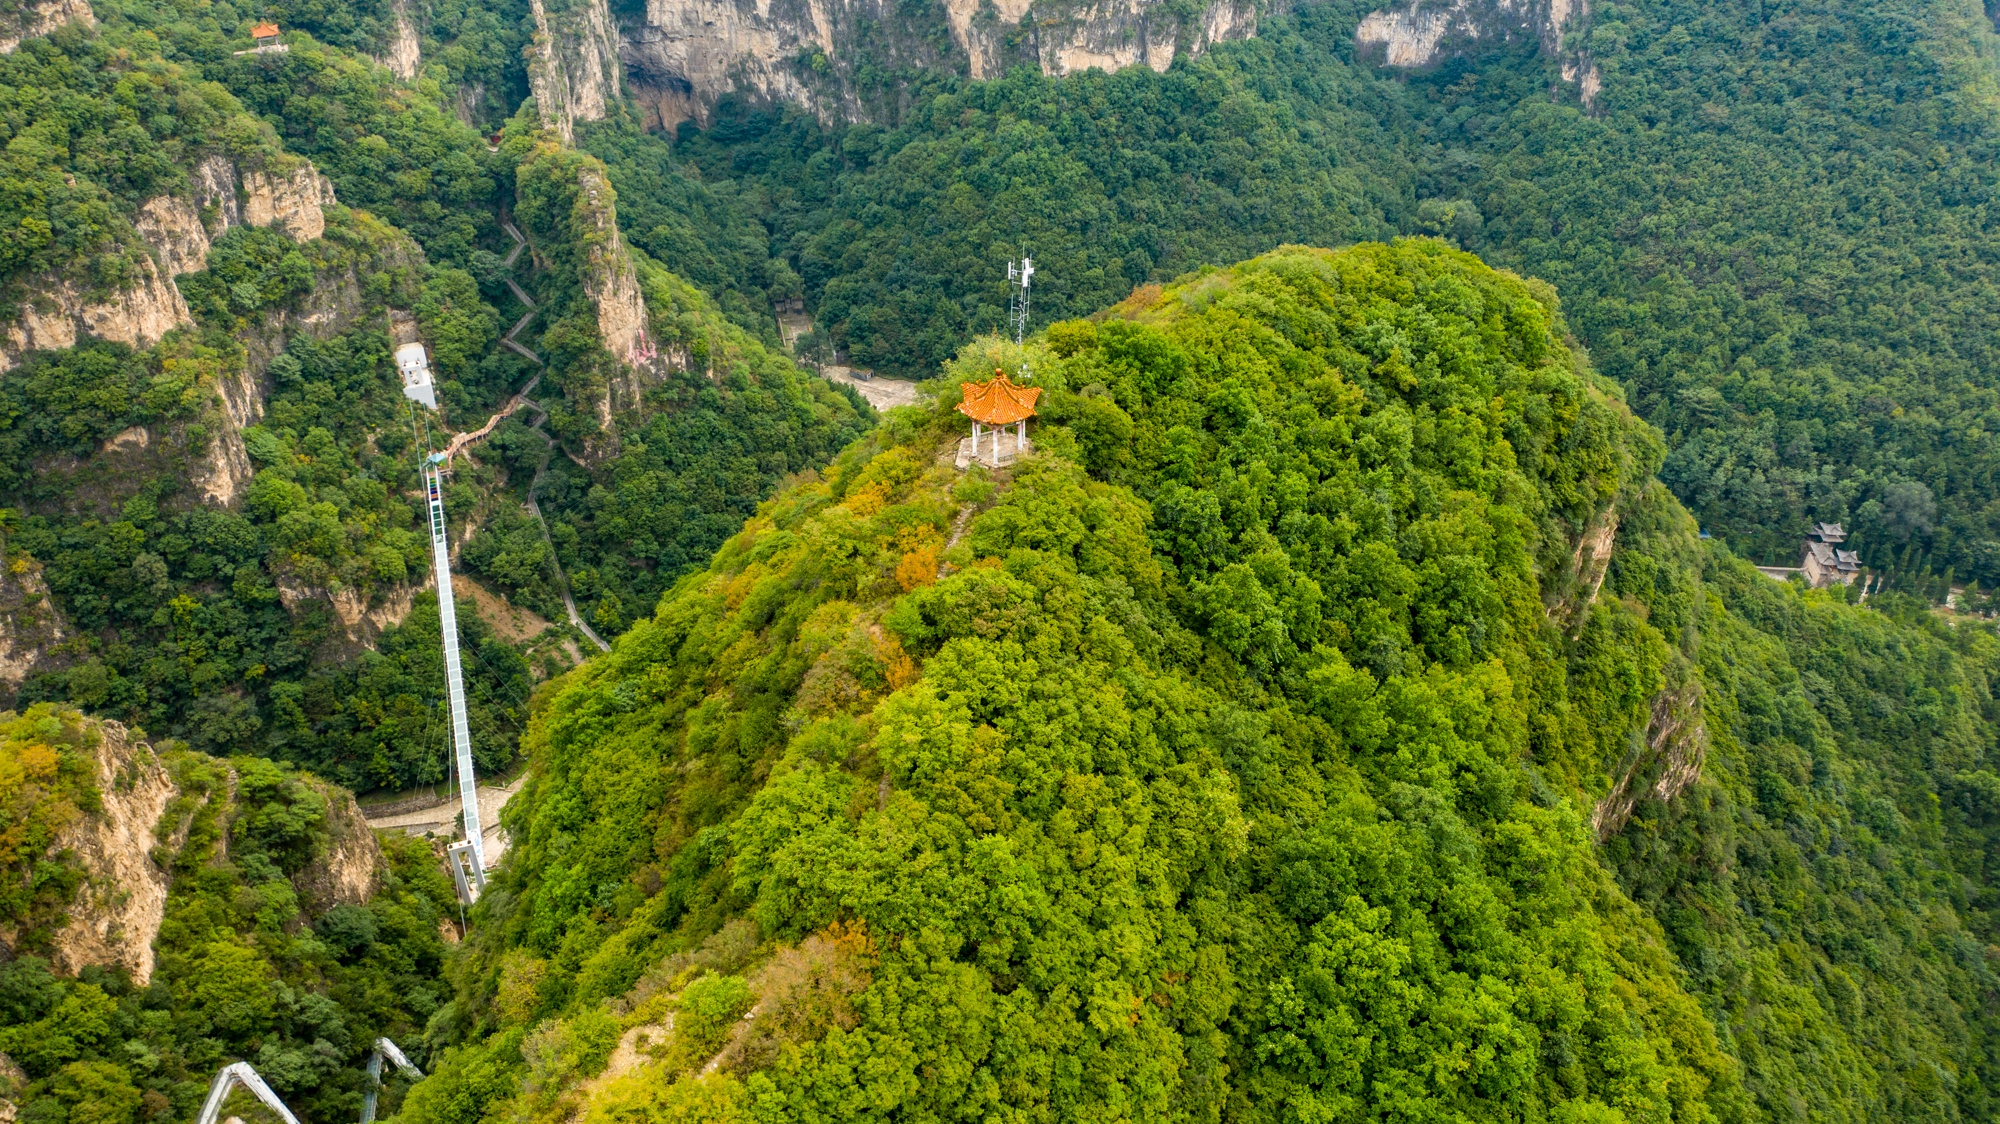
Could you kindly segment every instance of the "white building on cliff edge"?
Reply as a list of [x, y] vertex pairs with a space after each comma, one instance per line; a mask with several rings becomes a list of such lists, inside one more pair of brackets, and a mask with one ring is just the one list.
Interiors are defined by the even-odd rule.
[[406, 398], [424, 405], [434, 410], [438, 408], [432, 376], [425, 346], [418, 341], [401, 345], [394, 353], [397, 366], [403, 381], [403, 392]]

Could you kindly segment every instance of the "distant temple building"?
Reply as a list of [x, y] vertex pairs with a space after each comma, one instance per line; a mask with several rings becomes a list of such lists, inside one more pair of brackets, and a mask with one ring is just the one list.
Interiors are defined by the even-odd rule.
[[1859, 553], [1839, 548], [1847, 537], [1841, 524], [1815, 523], [1803, 545], [1800, 571], [1811, 588], [1825, 588], [1835, 584], [1850, 585], [1860, 573]]
[[[965, 383], [962, 388], [962, 400], [956, 408], [973, 421], [972, 437], [961, 441], [956, 463], [961, 470], [975, 460], [998, 467], [1012, 462], [1031, 450], [1026, 435], [1026, 420], [1034, 415], [1041, 388], [1016, 386], [1001, 370], [996, 370], [994, 379], [984, 383]], [[1014, 426], [1014, 434], [1006, 435], [1006, 426]], [[993, 427], [987, 440], [988, 426]]]

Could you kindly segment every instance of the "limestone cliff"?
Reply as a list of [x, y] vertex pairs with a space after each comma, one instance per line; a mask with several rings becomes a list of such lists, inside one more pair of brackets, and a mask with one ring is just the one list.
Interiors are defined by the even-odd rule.
[[381, 61], [398, 79], [406, 82], [414, 80], [421, 69], [420, 45], [415, 24], [410, 13], [408, 0], [392, 0], [391, 8], [393, 19], [392, 38], [387, 52]]
[[12, 14], [0, 14], [0, 54], [12, 53], [23, 40], [49, 34], [61, 26], [76, 22], [88, 28], [95, 25], [94, 14], [86, 0], [25, 0]]
[[111, 340], [139, 348], [152, 346], [173, 329], [191, 324], [189, 309], [171, 279], [204, 267], [212, 240], [231, 225], [274, 226], [300, 242], [321, 237], [325, 227], [324, 207], [335, 202], [332, 184], [306, 160], [284, 167], [241, 169], [226, 157], [211, 154], [190, 171], [188, 191], [149, 199], [132, 215], [132, 226], [144, 248], [129, 246], [122, 260], [123, 282], [93, 286], [73, 276], [46, 276], [28, 281], [27, 294], [11, 323], [0, 323], [0, 372], [14, 367], [28, 351], [73, 347], [84, 338]]
[[1575, 85], [1586, 108], [1594, 105], [1602, 84], [1596, 65], [1578, 43], [1589, 17], [1588, 0], [1410, 0], [1366, 15], [1355, 32], [1360, 54], [1395, 69], [1420, 69], [1452, 55], [1471, 53], [1484, 45], [1528, 38], [1538, 42], [1543, 52], [1559, 62], [1563, 79]]
[[209, 155], [190, 170], [188, 192], [155, 197], [143, 203], [132, 222], [169, 278], [204, 268], [211, 241], [232, 226], [275, 227], [296, 241], [307, 241], [321, 237], [325, 228], [325, 208], [336, 202], [333, 185], [307, 160], [290, 167], [243, 169], [224, 155]]
[[167, 872], [154, 860], [155, 829], [178, 790], [150, 746], [134, 738], [121, 724], [108, 721], [96, 723], [96, 778], [102, 808], [79, 819], [57, 839], [56, 851], [69, 850], [84, 870], [85, 879], [70, 907], [68, 921], [54, 939], [52, 961], [58, 970], [72, 974], [89, 965], [123, 966], [141, 986], [149, 981], [154, 964], [153, 943], [164, 915], [169, 882]]
[[[321, 273], [311, 290], [295, 307], [276, 311], [239, 337], [245, 348], [244, 365], [216, 385], [220, 413], [211, 427], [213, 438], [202, 464], [196, 466], [190, 479], [197, 493], [210, 505], [231, 506], [242, 496], [254, 472], [241, 431], [262, 419], [268, 390], [264, 379], [269, 364], [296, 335], [325, 340], [346, 331], [371, 311], [363, 289], [363, 272], [422, 263], [421, 250], [404, 235], [395, 233], [380, 240], [382, 255], [373, 261]], [[380, 234], [390, 233], [372, 220], [356, 219], [376, 225]]]
[[[166, 911], [174, 857], [188, 842], [189, 801], [174, 802], [183, 791], [153, 748], [117, 722], [82, 718], [96, 761], [97, 808], [89, 809], [61, 832], [50, 853], [78, 866], [84, 878], [50, 944], [52, 964], [69, 975], [89, 966], [122, 967], [142, 986], [149, 981], [155, 965], [153, 946]], [[310, 778], [306, 779], [326, 801], [324, 832], [313, 859], [291, 879], [308, 913], [320, 913], [337, 904], [366, 902], [379, 889], [384, 857], [350, 792]], [[232, 769], [226, 782], [202, 799], [227, 802], [220, 810], [225, 823], [235, 816], [235, 775]], [[218, 848], [226, 852], [227, 827]]]
[[567, 6], [551, 11], [544, 0], [530, 0], [536, 32], [528, 53], [528, 77], [543, 123], [560, 136], [566, 146], [574, 143], [574, 123], [604, 119], [622, 94], [617, 29], [605, 0], [566, 0]]
[[630, 87], [650, 124], [671, 129], [687, 118], [701, 120], [722, 96], [734, 93], [759, 101], [800, 103], [826, 119], [858, 120], [871, 115], [854, 82], [861, 67], [948, 70], [974, 79], [997, 76], [1016, 64], [1034, 65], [1053, 77], [1095, 67], [1110, 71], [1141, 64], [1163, 72], [1181, 53], [1197, 53], [1216, 41], [1255, 35], [1258, 14], [1273, 6], [1259, 0], [1206, 0], [1192, 5], [1161, 0], [1087, 0], [1081, 3], [1028, 0], [945, 0], [937, 8], [917, 9], [884, 0], [647, 0], [644, 19], [622, 27], [621, 53]]
[[292, 879], [305, 909], [316, 914], [341, 904], [361, 904], [372, 898], [380, 886], [384, 860], [378, 841], [350, 793], [332, 785], [314, 782], [327, 800], [326, 837], [321, 853]]
[[62, 660], [58, 648], [70, 637], [73, 631], [51, 598], [39, 565], [24, 554], [15, 554], [0, 571], [0, 694], [10, 695], [32, 672], [50, 670]]
[[600, 424], [608, 426], [614, 413], [638, 408], [644, 389], [641, 376], [657, 358], [648, 328], [648, 316], [634, 266], [618, 232], [614, 194], [600, 164], [590, 160], [579, 167], [579, 216], [592, 231], [586, 239], [582, 279], [585, 291], [596, 306], [600, 337], [606, 350], [620, 361], [597, 408]]
[[301, 161], [290, 170], [268, 169], [248, 169], [241, 172], [242, 221], [253, 227], [275, 226], [294, 240], [307, 241], [321, 237], [325, 229], [324, 207], [336, 202], [332, 183], [308, 161]]
[[341, 628], [341, 636], [327, 639], [317, 653], [317, 657], [325, 659], [348, 655], [371, 649], [382, 633], [402, 623], [412, 608], [417, 595], [434, 587], [436, 575], [426, 567], [416, 584], [371, 589], [342, 585], [332, 588], [308, 584], [286, 574], [278, 574], [275, 582], [280, 601], [295, 616], [305, 606], [324, 605]]
[[167, 332], [192, 322], [186, 303], [148, 255], [129, 252], [122, 261], [127, 277], [122, 283], [94, 292], [81, 281], [66, 277], [44, 277], [28, 282], [28, 292], [11, 323], [0, 324], [0, 372], [13, 368], [28, 351], [74, 347], [79, 340], [88, 337], [121, 342], [140, 349], [158, 342]]

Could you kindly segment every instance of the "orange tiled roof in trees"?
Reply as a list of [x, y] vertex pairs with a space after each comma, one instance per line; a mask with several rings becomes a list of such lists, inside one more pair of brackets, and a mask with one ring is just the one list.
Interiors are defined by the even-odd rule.
[[265, 22], [255, 25], [251, 30], [252, 39], [274, 38], [280, 34], [280, 28], [274, 23]]
[[962, 386], [963, 398], [957, 409], [975, 421], [991, 425], [1006, 425], [1034, 416], [1036, 403], [1041, 392], [1040, 387], [1021, 387], [1011, 382], [1002, 371], [996, 370], [994, 379], [984, 383], [967, 383]]

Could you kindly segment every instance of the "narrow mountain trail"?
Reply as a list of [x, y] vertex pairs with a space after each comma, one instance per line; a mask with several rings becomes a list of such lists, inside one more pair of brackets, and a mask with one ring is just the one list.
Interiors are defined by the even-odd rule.
[[[523, 410], [532, 411], [532, 420], [527, 428], [545, 443], [546, 449], [527, 490], [524, 508], [535, 518], [546, 546], [569, 622], [601, 651], [609, 651], [610, 646], [579, 613], [536, 496], [557, 447], [556, 440], [542, 428], [548, 417], [548, 410], [530, 396], [543, 377], [539, 371], [478, 429], [456, 434], [450, 440], [444, 453], [453, 458], [489, 436], [505, 418]], [[510, 275], [501, 280], [527, 311], [500, 340], [500, 345], [523, 356], [540, 367], [545, 366], [540, 356], [515, 339], [538, 313], [538, 303]], [[517, 243], [501, 263], [511, 269], [527, 243], [513, 223], [503, 219], [500, 226]]]

